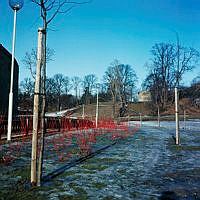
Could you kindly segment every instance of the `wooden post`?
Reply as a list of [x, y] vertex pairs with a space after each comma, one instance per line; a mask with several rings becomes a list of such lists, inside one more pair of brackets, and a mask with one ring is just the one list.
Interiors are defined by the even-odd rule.
[[61, 131], [61, 118], [59, 116], [58, 121], [58, 127], [59, 125], [58, 130], [59, 134]]
[[158, 126], [160, 129], [160, 110], [158, 105]]
[[43, 55], [42, 56], [42, 92], [42, 100], [41, 117], [42, 130], [41, 128], [40, 146], [39, 158], [38, 167], [38, 171], [37, 186], [40, 186], [41, 184], [42, 174], [43, 162], [44, 144], [44, 137], [46, 133], [46, 120], [45, 116], [46, 110], [46, 32], [47, 28], [46, 26], [46, 22], [44, 22], [44, 24], [42, 32], [43, 33], [42, 50]]
[[29, 129], [29, 118], [27, 116], [26, 121], [26, 133], [24, 134], [28, 135]]
[[97, 98], [96, 111], [96, 129], [98, 126], [98, 106], [99, 108], [98, 103], [99, 105], [98, 98], [98, 88], [97, 91]]
[[142, 113], [140, 113], [140, 126], [142, 126]]
[[85, 105], [83, 104], [82, 117], [84, 120], [85, 116]]
[[39, 108], [39, 103], [40, 85], [41, 70], [42, 60], [42, 43], [43, 35], [42, 30], [44, 29], [39, 28], [38, 31], [38, 43], [37, 62], [37, 66], [36, 73], [35, 86], [34, 97], [34, 101], [33, 120], [33, 126], [32, 145], [32, 150], [31, 169], [31, 183], [34, 185], [36, 185], [37, 181], [37, 148], [38, 126]]
[[186, 111], [184, 109], [184, 130], [186, 130]]
[[130, 116], [128, 114], [128, 126], [130, 126]]
[[180, 145], [180, 140], [179, 125], [179, 106], [178, 95], [178, 91], [176, 86], [175, 89], [175, 111], [176, 125], [176, 145]]

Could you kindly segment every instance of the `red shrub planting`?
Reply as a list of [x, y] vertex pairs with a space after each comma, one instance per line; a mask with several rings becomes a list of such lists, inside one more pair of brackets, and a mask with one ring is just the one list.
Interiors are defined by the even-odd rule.
[[[114, 140], [124, 139], [132, 135], [139, 127], [137, 123], [134, 127], [129, 127], [129, 123], [117, 121], [107, 120], [102, 120], [98, 121], [98, 128], [95, 127], [95, 122], [89, 120], [79, 119], [61, 118], [51, 117], [46, 119], [47, 133], [45, 137], [45, 150], [48, 159], [48, 156], [53, 157], [56, 161], [64, 162], [70, 159], [78, 156], [78, 157], [87, 155], [95, 150], [96, 145], [101, 139], [105, 138], [111, 142]], [[3, 138], [5, 142], [7, 131], [7, 120], [2, 116], [0, 116], [0, 132], [1, 136], [0, 147], [0, 163], [5, 165], [9, 165], [13, 161], [21, 156], [21, 153], [25, 150], [27, 145], [31, 145], [32, 124], [32, 118], [27, 116], [23, 116], [19, 117], [13, 121], [12, 134], [14, 141], [13, 143], [5, 144], [2, 143]], [[40, 124], [39, 127], [39, 132], [38, 137], [40, 137]], [[39, 151], [39, 145], [38, 146], [38, 153]]]

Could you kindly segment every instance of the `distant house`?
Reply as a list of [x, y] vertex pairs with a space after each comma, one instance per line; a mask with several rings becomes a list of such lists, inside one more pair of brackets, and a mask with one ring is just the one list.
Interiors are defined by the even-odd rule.
[[[10, 53], [0, 44], [0, 114], [7, 115], [8, 111], [9, 94], [10, 88], [11, 67], [11, 61], [12, 57]], [[17, 112], [17, 107], [18, 89], [18, 83], [19, 71], [19, 67], [17, 62], [15, 59], [14, 68], [13, 87], [13, 114], [16, 114]]]
[[141, 91], [140, 93], [139, 91], [138, 102], [151, 102], [152, 100], [151, 92], [147, 91]]

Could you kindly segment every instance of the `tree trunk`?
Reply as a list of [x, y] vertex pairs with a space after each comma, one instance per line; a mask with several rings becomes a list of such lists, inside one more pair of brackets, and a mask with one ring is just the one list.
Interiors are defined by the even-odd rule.
[[37, 68], [36, 75], [35, 88], [34, 101], [33, 120], [33, 126], [32, 145], [32, 150], [31, 169], [31, 183], [34, 185], [36, 185], [37, 181], [37, 143], [38, 131], [39, 105], [40, 84], [41, 69], [42, 61], [42, 38], [43, 36], [42, 31], [40, 28], [38, 31], [38, 44], [37, 63]]
[[41, 119], [42, 127], [41, 131], [40, 144], [39, 161], [38, 166], [38, 175], [37, 186], [41, 186], [42, 174], [43, 161], [44, 145], [44, 137], [46, 133], [45, 115], [46, 111], [46, 33], [47, 28], [46, 25], [46, 21], [44, 21], [44, 40], [43, 57], [43, 62], [42, 79], [42, 104]]
[[115, 108], [116, 104], [116, 100], [114, 95], [112, 95], [113, 102], [112, 109], [112, 116], [114, 120], [115, 116], [115, 111], [116, 113]]

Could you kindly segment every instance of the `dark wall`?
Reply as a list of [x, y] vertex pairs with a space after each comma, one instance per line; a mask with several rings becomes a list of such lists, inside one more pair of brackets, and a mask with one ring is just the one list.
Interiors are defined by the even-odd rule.
[[[10, 85], [11, 67], [11, 61], [12, 57], [10, 53], [0, 44], [0, 115], [3, 114], [5, 114], [4, 115], [8, 113], [8, 105], [9, 97]], [[18, 64], [15, 59], [14, 70], [13, 89], [13, 114], [17, 114], [17, 106], [18, 90], [18, 86], [19, 68]]]

